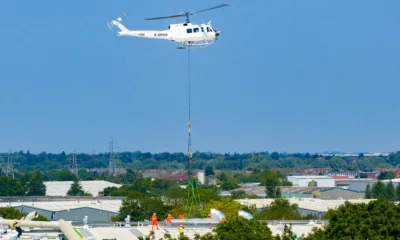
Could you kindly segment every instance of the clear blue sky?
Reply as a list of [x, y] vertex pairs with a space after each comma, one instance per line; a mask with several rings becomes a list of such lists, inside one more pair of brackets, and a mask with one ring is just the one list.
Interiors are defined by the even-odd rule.
[[[363, 151], [391, 151], [400, 149], [400, 80], [400, 0], [285, 1], [259, 0], [246, 1], [230, 0], [233, 6], [195, 15], [191, 19], [194, 23], [212, 20], [213, 27], [224, 31], [219, 40], [209, 48], [192, 50], [192, 113], [193, 149], [201, 151], [226, 152], [276, 151], [299, 152], [338, 151], [358, 152]], [[143, 18], [188, 11], [193, 11], [223, 3], [209, 0], [199, 1], [157, 1], [153, 0], [139, 1], [48, 1], [3, 1], [0, 10], [1, 33], [0, 74], [0, 151], [14, 150], [58, 152], [62, 151], [101, 152], [107, 151], [107, 141], [112, 138], [117, 142], [117, 151], [136, 150], [155, 152], [186, 152], [187, 140], [187, 52], [175, 50], [176, 44], [166, 41], [124, 37], [116, 37], [117, 31], [110, 31], [105, 23], [125, 12], [129, 18], [123, 23], [130, 29], [166, 29], [170, 23], [177, 23], [185, 19], [147, 21]]]

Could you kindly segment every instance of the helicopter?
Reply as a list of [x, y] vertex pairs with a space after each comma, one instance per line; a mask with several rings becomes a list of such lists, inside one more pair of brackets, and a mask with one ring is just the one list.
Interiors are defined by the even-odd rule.
[[130, 30], [120, 23], [127, 18], [126, 14], [124, 12], [119, 18], [106, 23], [111, 30], [116, 25], [120, 30], [117, 36], [125, 36], [149, 38], [167, 40], [181, 44], [181, 46], [176, 49], [184, 49], [187, 47], [206, 47], [213, 43], [221, 35], [222, 31], [214, 29], [211, 24], [211, 21], [206, 24], [192, 24], [189, 19], [189, 16], [202, 12], [211, 10], [223, 7], [230, 6], [230, 4], [222, 4], [217, 6], [193, 12], [186, 12], [168, 16], [145, 18], [145, 20], [154, 20], [171, 18], [186, 17], [186, 23], [170, 24], [167, 30]]

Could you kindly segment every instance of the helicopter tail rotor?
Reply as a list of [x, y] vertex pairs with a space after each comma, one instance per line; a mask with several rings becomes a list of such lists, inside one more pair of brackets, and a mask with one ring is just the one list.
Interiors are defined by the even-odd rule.
[[107, 26], [111, 29], [115, 26], [121, 25], [119, 24], [128, 17], [126, 15], [125, 13], [122, 13], [121, 16], [120, 16], [115, 20], [108, 22], [107, 21]]

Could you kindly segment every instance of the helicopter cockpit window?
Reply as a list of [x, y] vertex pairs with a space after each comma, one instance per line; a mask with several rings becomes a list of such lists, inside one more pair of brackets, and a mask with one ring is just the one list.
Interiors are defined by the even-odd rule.
[[192, 33], [193, 31], [193, 29], [192, 28], [188, 28], [187, 30], [186, 28], [187, 33]]
[[194, 28], [194, 33], [195, 33], [199, 32], [199, 28]]
[[212, 29], [209, 27], [207, 27], [207, 32], [212, 32]]

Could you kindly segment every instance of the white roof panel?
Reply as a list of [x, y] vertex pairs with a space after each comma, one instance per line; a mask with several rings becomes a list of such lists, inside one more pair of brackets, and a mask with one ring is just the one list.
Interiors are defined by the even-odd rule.
[[[46, 196], [67, 196], [67, 193], [71, 186], [73, 182], [74, 181], [52, 181], [50, 182], [44, 182], [46, 186]], [[85, 192], [88, 192], [94, 196], [98, 196], [99, 194], [98, 193], [108, 187], [116, 187], [118, 188], [122, 186], [122, 185], [109, 182], [101, 180], [97, 181], [80, 181], [80, 183], [82, 187]]]
[[[348, 201], [352, 203], [367, 203], [373, 199], [361, 199], [339, 200], [326, 200], [311, 198], [292, 198], [288, 199], [291, 204], [297, 204], [299, 208], [305, 209], [322, 212], [326, 212], [330, 209], [335, 209], [341, 205]], [[235, 200], [245, 205], [251, 205], [255, 204], [257, 208], [261, 208], [268, 207], [275, 199], [239, 199]]]

